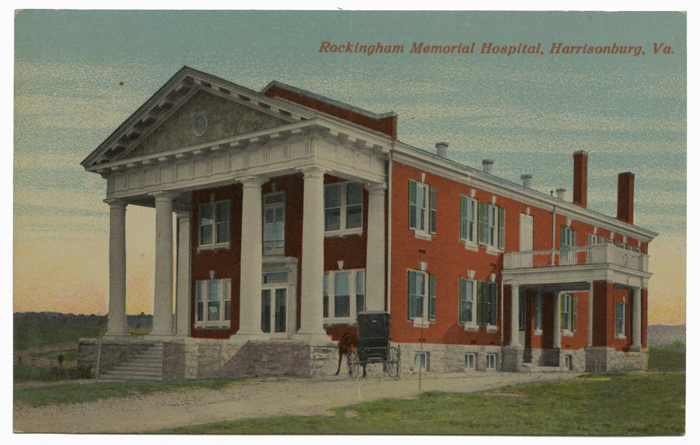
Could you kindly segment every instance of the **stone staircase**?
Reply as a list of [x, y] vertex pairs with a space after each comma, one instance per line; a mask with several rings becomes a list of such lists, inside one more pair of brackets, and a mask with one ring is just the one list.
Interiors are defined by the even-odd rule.
[[163, 381], [163, 343], [157, 343], [149, 347], [132, 358], [125, 362], [100, 372], [99, 380], [120, 381]]

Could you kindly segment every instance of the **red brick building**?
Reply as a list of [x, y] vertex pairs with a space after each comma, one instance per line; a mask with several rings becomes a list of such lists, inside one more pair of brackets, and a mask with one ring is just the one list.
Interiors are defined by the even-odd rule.
[[[649, 242], [658, 234], [633, 225], [634, 174], [619, 174], [617, 218], [587, 209], [587, 152], [573, 153], [574, 202], [532, 190], [527, 174], [520, 185], [492, 175], [490, 159], [479, 170], [447, 159], [448, 143], [436, 143], [437, 154], [397, 141], [397, 114], [376, 114], [274, 81], [259, 93], [185, 66], [82, 162], [85, 169], [105, 176], [110, 214], [110, 277], [109, 328], [102, 342], [101, 368], [108, 371], [148, 353], [160, 357], [161, 367], [153, 372], [154, 378], [172, 379], [248, 375], [325, 375], [335, 370], [337, 333], [355, 324], [358, 311], [381, 310], [391, 313], [391, 342], [401, 345], [403, 371], [460, 372], [475, 370], [532, 371], [548, 367], [579, 371], [603, 371], [645, 368]], [[156, 259], [153, 332], [142, 338], [130, 337], [126, 329], [125, 239], [124, 214], [130, 204], [156, 208]], [[82, 339], [80, 360], [95, 362], [97, 343]]]

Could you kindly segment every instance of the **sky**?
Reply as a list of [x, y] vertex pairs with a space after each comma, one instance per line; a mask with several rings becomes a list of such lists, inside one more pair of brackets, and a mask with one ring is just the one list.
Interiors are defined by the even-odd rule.
[[[591, 209], [615, 217], [618, 172], [635, 172], [635, 224], [660, 233], [650, 246], [649, 324], [685, 322], [687, 167], [686, 17], [680, 13], [507, 12], [195, 11], [108, 11], [24, 10], [15, 17], [14, 79], [13, 310], [107, 313], [109, 208], [103, 201], [107, 183], [97, 174], [85, 172], [79, 163], [185, 64], [258, 91], [273, 79], [378, 113], [398, 112], [398, 136], [401, 141], [433, 152], [435, 141], [449, 141], [448, 158], [479, 168], [482, 158], [494, 159], [494, 174], [519, 183], [521, 173], [533, 173], [533, 188], [546, 193], [563, 186], [572, 199], [572, 152], [585, 149], [589, 155], [588, 202]], [[153, 210], [129, 205], [127, 213], [127, 312], [152, 312], [155, 218]], [[404, 54], [347, 54], [319, 52], [323, 42], [404, 45]], [[549, 54], [556, 42], [566, 46], [641, 46], [644, 55]], [[410, 54], [413, 42], [434, 45], [475, 45], [476, 54]], [[482, 44], [491, 42], [495, 45], [539, 45], [543, 54], [481, 54]]]

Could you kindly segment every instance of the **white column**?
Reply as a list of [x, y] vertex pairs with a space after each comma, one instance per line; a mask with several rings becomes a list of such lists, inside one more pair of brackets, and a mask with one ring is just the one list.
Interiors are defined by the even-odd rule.
[[593, 338], [593, 307], [594, 287], [594, 283], [590, 281], [589, 286], [589, 302], [588, 309], [589, 313], [588, 322], [588, 346], [592, 346]]
[[117, 336], [128, 335], [126, 313], [126, 248], [125, 225], [126, 202], [119, 200], [104, 200], [110, 207], [110, 231], [109, 254], [109, 280], [108, 327], [105, 336]]
[[632, 336], [631, 351], [640, 351], [642, 343], [641, 341], [642, 309], [642, 295], [641, 288], [637, 287], [633, 288], [632, 309]]
[[240, 296], [239, 329], [235, 335], [239, 339], [255, 339], [268, 338], [261, 330], [261, 302], [262, 280], [262, 193], [261, 186], [264, 181], [262, 177], [251, 176], [240, 179], [243, 186], [242, 209], [241, 266], [240, 271]]
[[519, 285], [511, 285], [511, 317], [510, 346], [520, 346], [519, 335]]
[[384, 311], [385, 309], [385, 238], [385, 196], [386, 184], [371, 184], [369, 188], [366, 262], [366, 288], [365, 292], [366, 306], [368, 310]]
[[553, 340], [553, 348], [561, 348], [561, 317], [560, 310], [561, 292], [553, 293], [554, 301], [554, 317]]
[[150, 335], [173, 335], [173, 319], [172, 315], [173, 309], [173, 232], [172, 201], [177, 194], [170, 192], [160, 192], [155, 194], [156, 222], [155, 276], [153, 327]]
[[303, 170], [304, 181], [302, 247], [301, 309], [301, 325], [297, 335], [309, 341], [331, 341], [323, 328], [323, 300], [324, 246], [324, 191], [323, 180], [324, 170], [312, 167]]
[[191, 214], [188, 212], [177, 213], [178, 231], [178, 239], [176, 289], [176, 335], [180, 337], [190, 337], [191, 285]]

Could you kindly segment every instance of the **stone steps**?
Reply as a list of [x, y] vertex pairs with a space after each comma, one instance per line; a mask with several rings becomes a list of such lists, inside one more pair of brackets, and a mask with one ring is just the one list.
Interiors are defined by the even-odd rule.
[[158, 381], [163, 381], [163, 348], [162, 344], [156, 344], [149, 347], [126, 362], [114, 366], [100, 373], [99, 379], [113, 381], [147, 381], [151, 382]]

